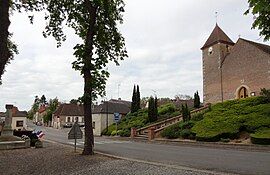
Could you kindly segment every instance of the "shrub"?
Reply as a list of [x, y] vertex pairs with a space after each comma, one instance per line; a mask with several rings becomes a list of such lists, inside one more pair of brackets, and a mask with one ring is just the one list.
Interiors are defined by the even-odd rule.
[[111, 132], [111, 136], [115, 136], [117, 132], [116, 130], [115, 130]]
[[204, 116], [204, 112], [201, 112], [194, 114], [191, 119], [193, 121], [201, 121], [202, 120]]
[[184, 129], [180, 131], [180, 136], [185, 139], [194, 139], [195, 137], [195, 136], [191, 131], [190, 129]]
[[124, 129], [126, 130], [119, 130], [118, 133], [121, 137], [129, 137], [130, 135], [130, 130]]
[[262, 128], [260, 129], [256, 132], [255, 133], [250, 135], [251, 137], [251, 142], [254, 144], [260, 144], [269, 145], [270, 143], [270, 128]]
[[193, 121], [189, 121], [185, 122], [181, 122], [179, 123], [179, 127], [181, 130], [186, 129], [191, 129], [195, 124], [195, 122]]
[[231, 139], [225, 138], [221, 138], [220, 141], [226, 143], [228, 143], [230, 140]]
[[263, 88], [262, 90], [261, 88], [261, 93], [260, 94], [265, 97], [266, 97], [268, 102], [270, 102], [270, 89]]
[[237, 138], [239, 131], [245, 130], [249, 132], [255, 132], [258, 128], [263, 127], [270, 126], [270, 103], [266, 103], [265, 97], [253, 97], [245, 99], [226, 101], [227, 102], [217, 104], [212, 106], [212, 110], [210, 112], [206, 112], [203, 116], [203, 119], [195, 123], [191, 130], [196, 134], [196, 139], [203, 141], [217, 141], [221, 138], [226, 139], [231, 138]]
[[168, 138], [169, 139], [174, 139], [179, 137], [179, 124], [177, 123], [170, 126], [171, 127], [166, 128], [161, 132], [161, 136], [164, 137]]
[[176, 111], [176, 107], [173, 103], [169, 103], [164, 105], [163, 105], [158, 108], [158, 113], [159, 115], [163, 115], [168, 113], [172, 113]]

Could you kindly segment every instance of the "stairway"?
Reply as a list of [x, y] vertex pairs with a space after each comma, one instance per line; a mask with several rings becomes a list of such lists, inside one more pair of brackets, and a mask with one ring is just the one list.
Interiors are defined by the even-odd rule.
[[[150, 133], [154, 135], [153, 138], [160, 137], [160, 133], [166, 128], [172, 125], [181, 121], [182, 119], [182, 115], [180, 115], [175, 117], [174, 117], [160, 121], [156, 123], [154, 123], [150, 125], [140, 128], [136, 130], [136, 134], [135, 138], [145, 139], [149, 139], [149, 132], [153, 132], [155, 133]], [[198, 109], [196, 109], [190, 112], [191, 116], [191, 117], [200, 112], [202, 112], [208, 109], [209, 108], [208, 104], [207, 106], [202, 107]]]

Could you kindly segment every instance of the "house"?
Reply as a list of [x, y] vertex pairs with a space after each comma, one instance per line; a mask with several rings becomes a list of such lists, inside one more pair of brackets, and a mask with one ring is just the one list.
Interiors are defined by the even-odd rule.
[[23, 130], [27, 128], [26, 122], [27, 116], [27, 112], [25, 111], [19, 111], [17, 107], [12, 105], [11, 104], [12, 108], [12, 117], [11, 128], [14, 130]]
[[37, 124], [43, 125], [44, 123], [44, 116], [46, 115], [46, 111], [47, 107], [43, 104], [41, 105], [40, 106], [38, 110], [34, 115], [34, 122]]
[[[106, 101], [99, 105], [93, 105], [92, 108], [92, 121], [93, 131], [94, 135], [99, 136], [100, 136], [102, 131], [110, 125], [114, 123], [114, 114], [119, 113], [120, 116], [123, 117], [129, 112], [130, 112], [130, 108], [129, 104], [131, 104], [131, 102], [127, 103], [127, 101], [119, 100], [109, 100], [111, 101]], [[73, 123], [77, 120], [80, 125], [84, 125], [84, 115], [83, 106], [74, 104], [61, 104], [56, 110], [53, 114], [53, 119], [52, 124], [54, 128], [71, 127]]]
[[261, 88], [270, 89], [270, 46], [239, 38], [235, 44], [217, 24], [216, 24], [215, 28], [201, 49], [202, 50], [203, 70], [203, 99], [204, 103], [214, 103], [221, 102], [225, 100], [237, 99], [260, 95]]
[[52, 126], [55, 128], [61, 128], [71, 126], [77, 120], [79, 124], [83, 125], [84, 123], [84, 117], [83, 106], [74, 104], [60, 104], [60, 105], [53, 114], [52, 119]]
[[106, 101], [99, 105], [93, 107], [92, 112], [92, 119], [93, 125], [92, 123], [94, 135], [99, 136], [101, 135], [102, 131], [112, 124], [116, 122], [114, 120], [114, 116], [117, 112], [120, 116], [120, 118], [122, 118], [126, 116], [126, 114], [130, 112], [130, 106], [131, 102], [128, 103], [121, 100], [109, 100], [111, 101]]

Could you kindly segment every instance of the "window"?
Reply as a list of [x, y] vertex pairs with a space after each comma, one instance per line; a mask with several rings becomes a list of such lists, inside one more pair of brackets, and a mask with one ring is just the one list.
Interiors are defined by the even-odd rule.
[[95, 122], [92, 123], [92, 128], [95, 129]]
[[21, 121], [16, 121], [16, 127], [23, 127], [23, 121], [19, 120]]
[[67, 117], [67, 122], [70, 122], [70, 117]]
[[78, 122], [79, 121], [77, 116], [76, 118], [75, 116], [75, 122]]

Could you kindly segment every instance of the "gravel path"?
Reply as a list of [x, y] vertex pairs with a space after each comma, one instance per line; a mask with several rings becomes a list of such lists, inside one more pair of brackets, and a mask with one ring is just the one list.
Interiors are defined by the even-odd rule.
[[116, 159], [111, 158], [99, 155], [89, 156], [83, 156], [78, 153], [74, 153], [74, 150], [70, 147], [59, 144], [44, 143], [44, 148], [38, 149], [33, 148], [25, 149], [10, 150], [0, 151], [0, 175], [11, 175], [22, 174], [26, 175], [30, 174], [37, 175], [45, 175], [56, 174], [69, 175], [67, 174], [76, 175], [136, 175], [173, 175], [177, 174], [186, 175], [209, 175], [206, 173], [197, 172], [175, 169], [169, 168], [124, 160]]

